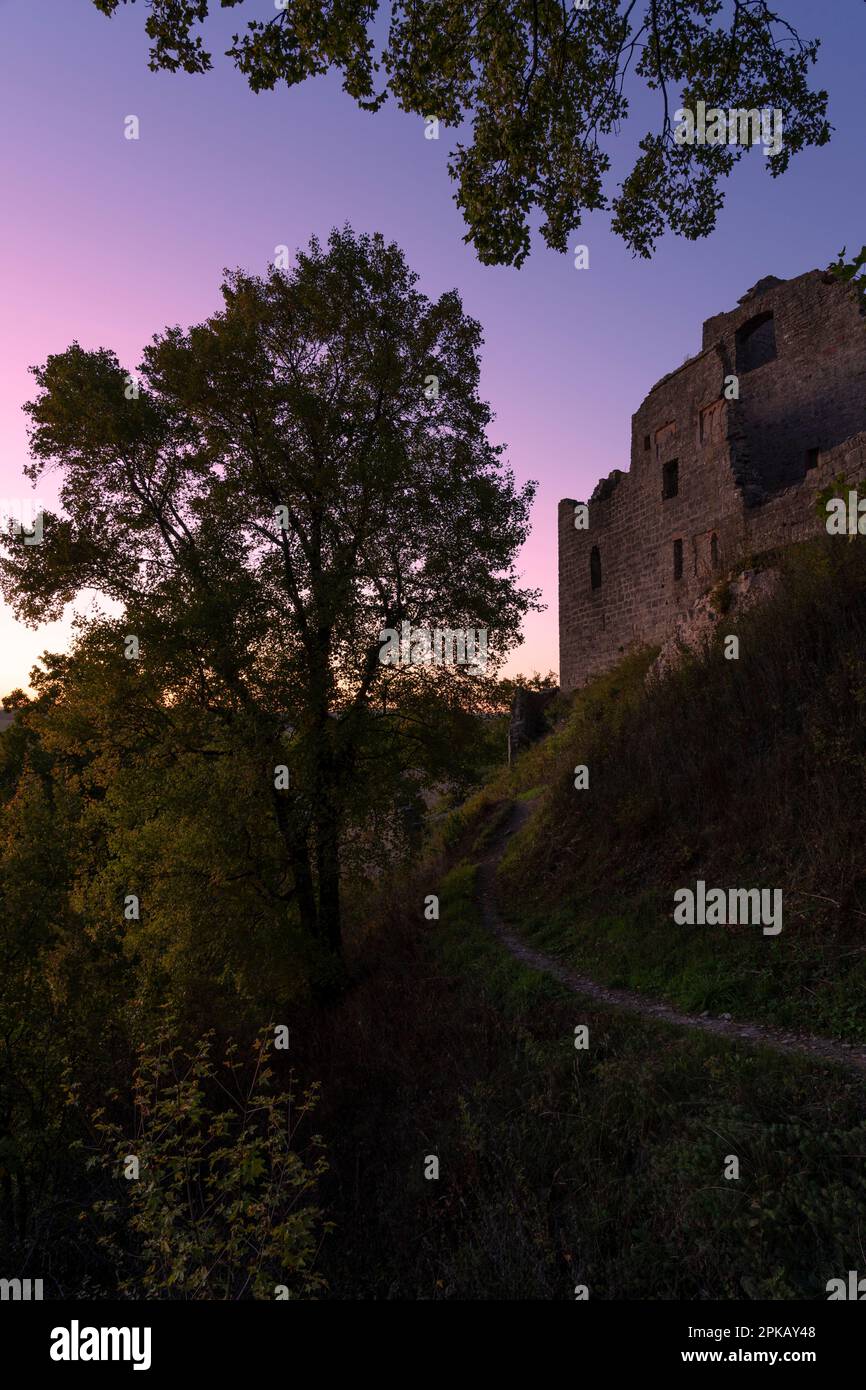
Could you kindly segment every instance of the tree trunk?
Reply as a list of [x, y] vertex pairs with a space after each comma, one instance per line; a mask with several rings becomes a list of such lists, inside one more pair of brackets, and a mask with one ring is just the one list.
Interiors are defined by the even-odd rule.
[[336, 956], [342, 954], [340, 887], [339, 829], [337, 815], [328, 797], [316, 820], [316, 855], [319, 907], [319, 932]]
[[301, 924], [304, 930], [314, 937], [320, 932], [312, 870], [307, 843], [292, 824], [289, 807], [285, 798], [274, 789], [274, 802], [277, 821], [287, 852], [293, 875]]

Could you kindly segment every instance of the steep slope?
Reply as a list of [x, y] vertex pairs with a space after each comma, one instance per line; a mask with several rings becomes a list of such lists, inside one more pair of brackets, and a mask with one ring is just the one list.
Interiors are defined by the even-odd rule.
[[[689, 1012], [707, 1010], [858, 1042], [866, 1037], [866, 560], [862, 545], [828, 537], [775, 559], [782, 572], [776, 592], [766, 603], [719, 627], [712, 642], [657, 681], [644, 681], [654, 653], [630, 657], [615, 672], [581, 691], [547, 743], [531, 750], [463, 813], [468, 824], [491, 802], [534, 787], [542, 798], [538, 813], [511, 844], [501, 867], [498, 885], [510, 919], [530, 942], [605, 985], [635, 987]], [[698, 885], [780, 892], [781, 931], [766, 935], [761, 925], [677, 925], [675, 894]], [[739, 656], [726, 659], [724, 638], [739, 638]], [[588, 787], [575, 786], [578, 766], [587, 768]]]

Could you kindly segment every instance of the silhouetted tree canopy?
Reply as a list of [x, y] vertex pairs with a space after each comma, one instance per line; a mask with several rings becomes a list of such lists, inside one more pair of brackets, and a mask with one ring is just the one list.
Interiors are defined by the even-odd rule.
[[[247, 832], [269, 862], [260, 874], [268, 892], [297, 911], [306, 930], [336, 950], [340, 940], [340, 871], [348, 827], [362, 828], [409, 768], [424, 768], [429, 779], [461, 768], [456, 726], [461, 710], [478, 704], [537, 596], [516, 584], [514, 557], [527, 535], [533, 484], [518, 489], [487, 434], [492, 414], [478, 393], [481, 332], [452, 291], [428, 301], [396, 245], [343, 229], [298, 255], [295, 269], [262, 279], [235, 272], [225, 279], [223, 310], [189, 332], [174, 327], [152, 340], [136, 377], [108, 350], [85, 351], [76, 343], [34, 370], [40, 393], [29, 406], [34, 481], [46, 466], [60, 469], [63, 517], [45, 513], [43, 543], [30, 546], [10, 538], [0, 580], [18, 616], [34, 624], [57, 615], [68, 600], [90, 587], [123, 607], [121, 618], [99, 617], [86, 624], [68, 679], [102, 682], [100, 718], [106, 738], [131, 721], [147, 750], [162, 749], [139, 786], [143, 809], [126, 817], [130, 833], [178, 772], [171, 758], [197, 749], [215, 761], [205, 778], [227, 813], [243, 804], [250, 777], [257, 780], [247, 824], [226, 837], [243, 848]], [[382, 632], [421, 629], [487, 630], [488, 676], [465, 665], [382, 664]], [[277, 766], [290, 769], [290, 786], [274, 786]], [[129, 635], [140, 644], [136, 660], [126, 659]]]
[[[373, 33], [380, 9], [376, 0], [290, 0], [280, 9], [270, 0], [253, 0], [246, 29], [234, 35], [227, 53], [254, 91], [271, 90], [282, 80], [290, 86], [334, 68], [342, 74], [344, 90], [366, 110], [378, 110], [390, 94], [402, 110], [459, 129], [449, 166], [470, 241], [484, 263], [521, 265], [529, 251], [531, 221], [539, 214], [541, 235], [550, 247], [561, 252], [586, 213], [610, 207], [615, 231], [635, 253], [648, 257], [666, 228], [694, 240], [711, 233], [724, 198], [719, 185], [746, 151], [743, 145], [676, 144], [674, 115], [679, 108], [779, 109], [785, 132], [781, 147], [766, 156], [773, 177], [785, 171], [793, 154], [828, 141], [827, 92], [810, 90], [808, 79], [820, 41], [803, 39], [784, 15], [785, 6], [754, 0], [591, 0], [587, 9], [574, 8], [573, 0], [430, 0], [420, 5], [399, 0], [391, 6], [388, 37], [379, 55]], [[213, 65], [208, 43], [216, 7], [207, 0], [150, 0], [145, 27], [151, 42], [151, 68], [203, 73]], [[641, 83], [656, 96], [658, 120], [639, 140], [639, 155], [614, 196], [606, 190], [612, 138], [619, 135]], [[102, 13], [113, 16], [122, 0], [93, 0]], [[232, 9], [246, 0], [221, 0], [221, 8]]]

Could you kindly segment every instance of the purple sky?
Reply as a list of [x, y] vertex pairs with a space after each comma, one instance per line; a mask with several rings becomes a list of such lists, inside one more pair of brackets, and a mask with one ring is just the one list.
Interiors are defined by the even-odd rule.
[[[105, 345], [134, 367], [144, 344], [167, 324], [198, 322], [216, 308], [222, 267], [229, 265], [264, 273], [279, 243], [294, 248], [344, 222], [398, 241], [430, 297], [454, 286], [485, 331], [482, 386], [497, 415], [493, 437], [504, 442], [517, 477], [539, 479], [532, 535], [520, 561], [525, 582], [542, 589], [548, 612], [531, 618], [510, 670], [556, 669], [556, 503], [562, 495], [584, 498], [601, 475], [628, 464], [630, 416], [655, 381], [699, 348], [702, 319], [730, 307], [763, 275], [791, 276], [828, 263], [844, 243], [856, 250], [865, 241], [864, 98], [866, 91], [866, 8], [861, 0], [777, 0], [785, 16], [824, 41], [816, 82], [830, 90], [834, 139], [828, 147], [800, 155], [779, 181], [766, 176], [760, 151], [751, 152], [728, 183], [727, 203], [714, 236], [697, 244], [666, 237], [652, 262], [634, 260], [609, 230], [606, 214], [594, 215], [571, 240], [590, 246], [591, 268], [582, 272], [538, 241], [522, 270], [482, 267], [466, 245], [447, 173], [448, 131], [437, 142], [425, 140], [423, 122], [391, 107], [375, 116], [361, 112], [330, 77], [256, 97], [224, 59], [202, 78], [148, 72], [143, 0], [108, 21], [86, 0], [0, 0], [0, 153], [3, 197], [0, 359], [0, 498], [18, 498], [30, 492], [21, 470], [28, 457], [22, 404], [33, 393], [28, 368], [77, 339], [87, 348]], [[29, 632], [0, 608], [0, 694], [23, 683], [39, 652], [67, 645], [67, 623]], [[618, 144], [617, 166], [622, 173], [649, 121], [650, 103], [641, 99]], [[140, 119], [141, 140], [124, 140], [123, 121], [131, 113]], [[242, 27], [243, 9], [219, 18], [226, 32]], [[38, 491], [50, 503], [55, 491], [49, 477]], [[263, 0], [246, 9], [261, 15]]]

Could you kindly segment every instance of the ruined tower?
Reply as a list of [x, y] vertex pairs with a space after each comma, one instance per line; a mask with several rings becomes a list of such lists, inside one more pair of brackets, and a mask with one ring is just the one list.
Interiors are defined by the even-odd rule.
[[855, 292], [826, 273], [813, 271], [787, 281], [765, 277], [733, 309], [705, 321], [701, 351], [655, 385], [632, 418], [631, 469], [614, 471], [598, 484], [590, 500], [588, 529], [575, 528], [575, 498], [559, 503], [559, 611], [561, 688], [569, 691], [614, 664], [629, 647], [661, 641], [681, 615], [729, 568], [750, 555], [815, 534], [821, 525], [815, 505], [816, 491], [841, 474], [853, 481], [866, 475], [866, 325]]

